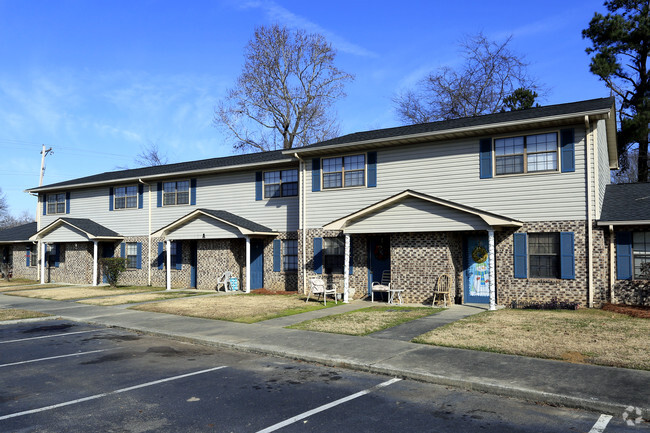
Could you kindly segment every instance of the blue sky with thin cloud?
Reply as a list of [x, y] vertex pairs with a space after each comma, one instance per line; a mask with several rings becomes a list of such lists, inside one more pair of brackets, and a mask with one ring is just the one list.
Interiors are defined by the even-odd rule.
[[586, 0], [533, 2], [511, 1], [330, 1], [326, 2], [199, 0], [175, 1], [0, 0], [0, 149], [3, 163], [0, 169], [0, 187], [8, 199], [12, 214], [37, 211], [35, 199], [22, 191], [38, 184], [41, 143], [55, 150], [46, 160], [45, 184], [116, 169], [122, 166], [135, 168], [134, 157], [149, 143], [156, 143], [172, 162], [233, 155], [232, 142], [212, 124], [214, 108], [235, 82], [243, 62], [243, 51], [256, 26], [276, 23], [323, 34], [338, 51], [336, 65], [356, 78], [346, 89], [347, 96], [336, 104], [341, 134], [400, 125], [391, 99], [437, 67], [459, 65], [458, 40], [481, 31], [491, 39], [501, 40], [512, 34], [512, 49], [526, 57], [532, 74], [550, 89], [541, 104], [552, 104], [608, 96], [610, 91], [588, 71], [589, 60], [581, 34], [596, 11], [605, 12], [601, 1]]

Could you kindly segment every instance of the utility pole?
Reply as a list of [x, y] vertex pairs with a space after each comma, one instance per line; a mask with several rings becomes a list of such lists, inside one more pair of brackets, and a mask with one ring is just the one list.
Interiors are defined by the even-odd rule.
[[45, 158], [49, 153], [53, 154], [53, 150], [51, 146], [49, 149], [45, 149], [45, 145], [43, 143], [41, 152], [42, 156], [41, 165], [40, 175], [39, 186], [42, 186], [43, 182], [43, 178], [45, 169]]

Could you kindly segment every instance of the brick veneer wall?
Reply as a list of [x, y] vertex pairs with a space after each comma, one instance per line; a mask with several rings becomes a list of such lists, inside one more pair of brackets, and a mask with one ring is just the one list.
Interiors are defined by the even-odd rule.
[[[13, 244], [8, 247], [12, 249], [13, 265], [13, 278], [25, 278], [27, 279], [38, 280], [38, 266], [26, 266], [26, 249], [29, 244]], [[38, 263], [38, 258], [35, 253], [34, 256], [30, 258], [30, 263]]]
[[[234, 277], [239, 280], [240, 289], [245, 288], [245, 241], [242, 239], [223, 239], [219, 240], [199, 240], [197, 244], [197, 288], [204, 290], [211, 290], [216, 288], [217, 282], [224, 272], [230, 271]], [[187, 247], [188, 261], [183, 263], [184, 268], [190, 269], [189, 262], [190, 245], [187, 241]], [[183, 254], [185, 258], [185, 250]]]
[[[298, 232], [284, 232], [279, 234], [276, 238], [265, 238], [264, 243], [264, 288], [273, 291], [293, 291], [298, 290], [298, 286], [299, 272], [295, 271], [283, 272], [285, 271], [274, 272], [273, 267], [273, 239], [283, 240], [288, 239], [298, 239]], [[281, 252], [281, 261], [284, 256], [284, 251]], [[300, 246], [298, 253], [300, 262]]]
[[[613, 302], [633, 305], [650, 306], [650, 280], [622, 280], [616, 279], [616, 270], [614, 270], [614, 285], [612, 289], [612, 294]], [[650, 227], [646, 226], [628, 226], [622, 227], [618, 226], [615, 231], [645, 232], [650, 231]], [[617, 253], [615, 239], [614, 240], [614, 265], [616, 265], [616, 255]]]
[[62, 282], [76, 284], [92, 284], [93, 258], [93, 244], [88, 242], [79, 242], [77, 243], [58, 243], [59, 253], [59, 267], [50, 266], [46, 267], [45, 274], [45, 282]]

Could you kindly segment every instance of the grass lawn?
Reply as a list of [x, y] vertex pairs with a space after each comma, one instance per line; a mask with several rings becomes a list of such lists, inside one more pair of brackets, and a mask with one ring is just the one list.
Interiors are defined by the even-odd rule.
[[32, 311], [20, 309], [12, 309], [0, 308], [0, 321], [13, 320], [32, 318], [46, 317], [51, 315], [48, 314]]
[[147, 292], [152, 292], [164, 290], [162, 287], [136, 286], [118, 286], [117, 288], [103, 287], [68, 286], [58, 288], [38, 289], [19, 291], [15, 291], [4, 293], [8, 295], [43, 299], [62, 300], [67, 300], [91, 298], [96, 297], [112, 295], [118, 295]]
[[20, 278], [13, 278], [9, 281], [7, 281], [3, 278], [4, 279], [0, 279], [0, 288], [11, 286], [22, 285], [37, 284], [38, 282], [39, 281]]
[[413, 342], [444, 346], [562, 360], [572, 362], [650, 370], [650, 320], [632, 317], [607, 311], [592, 309], [583, 309], [574, 311], [560, 310], [549, 311], [505, 309], [493, 312], [486, 312], [460, 320], [417, 337]]
[[57, 287], [65, 287], [69, 285], [53, 283], [39, 284], [32, 284], [32, 282], [25, 283], [18, 285], [14, 285], [0, 286], [0, 292], [18, 291], [22, 290], [35, 289], [39, 289]]
[[314, 331], [326, 332], [361, 336], [399, 325], [406, 322], [440, 312], [443, 309], [437, 309], [426, 307], [408, 307], [386, 306], [379, 306], [375, 307], [370, 307], [350, 312], [302, 322], [295, 325], [289, 326], [289, 328]]
[[197, 295], [199, 293], [191, 293], [175, 292], [171, 293], [157, 292], [151, 293], [140, 293], [123, 295], [97, 298], [89, 299], [78, 301], [78, 303], [102, 306], [107, 306], [129, 304], [144, 302], [163, 300], [178, 298], [193, 296]]
[[130, 308], [145, 311], [158, 312], [178, 315], [247, 323], [253, 323], [274, 318], [292, 315], [324, 308], [333, 307], [337, 304], [331, 303], [326, 307], [321, 302], [311, 301], [305, 304], [304, 297], [297, 295], [274, 295], [243, 294], [239, 295], [232, 295], [196, 298], [188, 298], [168, 301], [161, 303], [153, 303]]

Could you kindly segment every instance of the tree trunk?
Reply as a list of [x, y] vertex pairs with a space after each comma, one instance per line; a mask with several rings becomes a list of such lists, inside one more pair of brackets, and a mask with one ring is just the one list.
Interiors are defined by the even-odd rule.
[[638, 182], [648, 182], [648, 131], [646, 130], [644, 134], [644, 138], [639, 141], [638, 169]]

